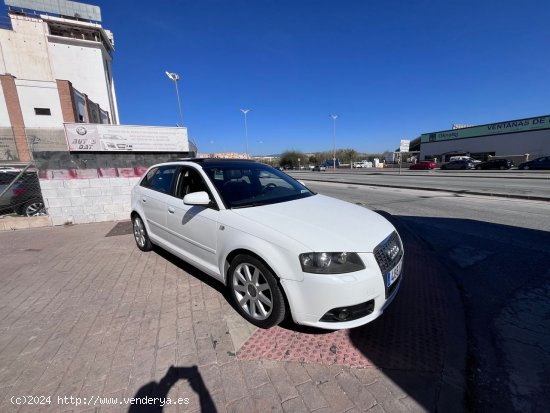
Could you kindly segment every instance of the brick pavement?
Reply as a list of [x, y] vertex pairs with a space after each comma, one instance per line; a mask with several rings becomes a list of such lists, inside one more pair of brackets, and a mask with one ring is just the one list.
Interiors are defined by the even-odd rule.
[[[413, 353], [417, 364], [420, 358], [433, 359], [436, 350], [436, 368], [423, 369], [415, 365], [377, 365], [376, 358], [362, 368], [325, 361], [320, 363], [274, 360], [267, 356], [248, 361], [236, 355], [247, 339], [249, 344], [259, 332], [240, 317], [224, 298], [222, 286], [188, 265], [163, 252], [142, 253], [135, 247], [131, 235], [104, 236], [113, 228], [113, 222], [62, 227], [33, 229], [0, 233], [0, 412], [71, 412], [98, 411], [102, 412], [153, 411], [124, 405], [79, 406], [58, 404], [57, 396], [72, 396], [99, 402], [95, 397], [113, 398], [150, 396], [155, 397], [188, 398], [189, 404], [164, 406], [164, 412], [216, 411], [220, 412], [263, 411], [306, 412], [390, 412], [435, 410], [445, 398], [447, 409], [462, 410], [460, 399], [445, 391], [446, 335], [439, 341], [429, 341], [438, 334], [430, 330], [415, 330], [421, 324], [440, 331], [445, 328], [448, 314], [440, 301], [431, 312], [429, 306], [409, 307], [414, 315], [439, 318], [437, 323], [412, 323], [406, 316], [399, 329], [393, 325], [392, 342], [383, 342], [391, 360], [407, 360], [407, 346], [400, 344], [407, 336], [416, 336], [426, 350]], [[51, 395], [51, 405], [17, 406], [10, 402], [11, 396]], [[406, 252], [413, 257], [423, 252], [410, 241]], [[287, 325], [292, 334], [319, 335]], [[356, 347], [365, 350], [359, 343], [368, 339], [367, 335], [356, 335]], [[437, 284], [431, 290], [439, 292]]]

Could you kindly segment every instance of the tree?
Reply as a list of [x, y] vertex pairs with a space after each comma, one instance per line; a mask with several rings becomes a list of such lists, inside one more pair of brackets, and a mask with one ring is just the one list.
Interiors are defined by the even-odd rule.
[[[306, 164], [308, 159], [304, 153], [300, 151], [293, 150], [289, 150], [282, 153], [280, 157], [279, 166], [292, 168], [297, 167], [301, 164]], [[297, 160], [300, 159], [300, 161]]]
[[348, 160], [349, 159], [350, 164], [350, 168], [354, 167], [353, 166], [353, 161], [356, 157], [357, 155], [357, 151], [353, 149], [349, 148], [348, 149], [344, 149], [342, 152], [342, 156], [344, 160]]

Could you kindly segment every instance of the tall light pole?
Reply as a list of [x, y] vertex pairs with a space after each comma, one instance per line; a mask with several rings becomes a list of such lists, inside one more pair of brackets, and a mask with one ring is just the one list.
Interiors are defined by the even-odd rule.
[[244, 115], [245, 134], [246, 155], [248, 159], [249, 156], [248, 153], [248, 141], [247, 122], [247, 113], [251, 110], [249, 109], [240, 109], [240, 110]]
[[180, 78], [178, 74], [173, 72], [171, 72], [165, 71], [166, 75], [173, 81], [174, 81], [176, 92], [179, 111], [180, 121], [180, 126], [183, 127], [183, 118], [181, 104], [179, 93], [178, 84], [178, 82]]
[[331, 114], [330, 117], [332, 118], [333, 122], [333, 168], [336, 169], [336, 159], [335, 152], [336, 144], [335, 146], [336, 134], [336, 120], [338, 117], [339, 116], [335, 114]]

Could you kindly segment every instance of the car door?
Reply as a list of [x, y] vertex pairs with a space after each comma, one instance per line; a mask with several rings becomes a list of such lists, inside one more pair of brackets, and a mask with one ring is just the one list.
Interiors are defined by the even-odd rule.
[[155, 238], [165, 239], [167, 234], [166, 229], [166, 204], [172, 193], [174, 185], [174, 178], [178, 169], [178, 165], [164, 165], [150, 171], [140, 185], [140, 195], [139, 202], [141, 203], [150, 234]]
[[200, 266], [210, 274], [220, 277], [219, 269], [217, 263], [217, 237], [219, 213], [219, 209], [215, 201], [210, 206], [198, 206], [184, 205], [183, 200], [184, 196], [193, 192], [205, 191], [209, 193], [210, 199], [214, 200], [211, 192], [202, 176], [198, 170], [189, 166], [184, 166], [179, 169], [174, 193], [167, 202], [166, 213], [166, 219], [168, 230], [168, 240], [180, 255]]

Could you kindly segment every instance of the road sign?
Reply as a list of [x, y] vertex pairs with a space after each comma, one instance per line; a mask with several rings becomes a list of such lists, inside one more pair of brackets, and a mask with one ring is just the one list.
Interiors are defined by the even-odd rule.
[[409, 152], [410, 140], [401, 140], [400, 143], [400, 152]]

